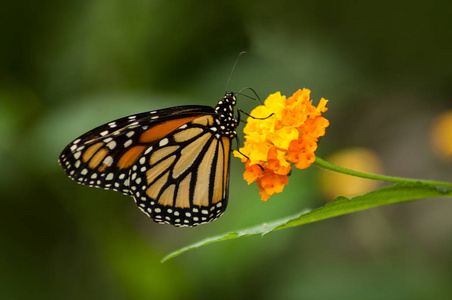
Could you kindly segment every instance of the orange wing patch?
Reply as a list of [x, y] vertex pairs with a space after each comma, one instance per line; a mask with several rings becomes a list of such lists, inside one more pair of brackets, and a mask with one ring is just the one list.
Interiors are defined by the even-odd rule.
[[82, 158], [85, 163], [89, 161], [93, 155], [97, 152], [98, 149], [104, 145], [104, 143], [103, 142], [99, 142], [91, 146], [87, 149], [86, 150], [83, 154]]
[[212, 165], [212, 161], [214, 160], [215, 152], [217, 147], [218, 141], [215, 139], [213, 139], [200, 164], [198, 170], [197, 179], [197, 183], [195, 187], [193, 201], [193, 205], [209, 207], [209, 196], [210, 178], [215, 175], [211, 175]]
[[192, 122], [194, 124], [196, 124], [204, 126], [208, 126], [213, 125], [214, 121], [213, 116], [209, 115], [201, 117], [200, 117]]
[[168, 178], [169, 172], [168, 172], [150, 186], [149, 187], [146, 191], [147, 196], [152, 199], [157, 199], [158, 196], [162, 188], [165, 184], [166, 183]]
[[95, 169], [99, 164], [106, 156], [108, 154], [108, 150], [104, 148], [102, 148], [92, 157], [89, 163], [89, 167], [92, 169]]
[[189, 208], [190, 206], [190, 200], [189, 193], [190, 195], [190, 190], [191, 172], [188, 176], [183, 179], [179, 186], [176, 199], [175, 206], [179, 208]]
[[200, 116], [189, 117], [183, 118], [167, 121], [152, 127], [143, 133], [140, 137], [140, 142], [145, 143], [151, 143], [155, 141], [159, 140], [182, 125], [191, 121], [199, 117]]
[[166, 188], [166, 189], [159, 198], [158, 203], [163, 206], [173, 206], [173, 202], [175, 190], [175, 184], [173, 184]]
[[147, 147], [148, 146], [136, 146], [131, 148], [123, 154], [117, 163], [118, 169], [122, 169], [130, 167], [143, 152]]
[[222, 140], [224, 148], [224, 163], [223, 188], [223, 192], [224, 194], [227, 190], [229, 181], [228, 182], [229, 163], [230, 142], [230, 139], [226, 137], [221, 137]]
[[[218, 155], [216, 162], [212, 163], [216, 163], [215, 170], [215, 175], [214, 186], [213, 190], [212, 203], [215, 204], [222, 200], [223, 196], [224, 184], [224, 178], [223, 180], [224, 172], [224, 168], [226, 168], [225, 164], [224, 157], [223, 147], [220, 142], [217, 147]], [[225, 154], [229, 156], [229, 153]]]

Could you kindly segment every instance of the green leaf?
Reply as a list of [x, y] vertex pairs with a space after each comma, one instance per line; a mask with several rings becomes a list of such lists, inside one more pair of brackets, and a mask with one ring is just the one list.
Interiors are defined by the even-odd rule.
[[162, 263], [189, 250], [197, 248], [206, 245], [222, 241], [254, 235], [263, 235], [278, 230], [310, 223], [346, 214], [384, 205], [410, 201], [428, 198], [443, 197], [452, 197], [452, 189], [440, 189], [421, 183], [400, 183], [392, 186], [384, 187], [374, 191], [359, 196], [348, 198], [340, 196], [333, 201], [317, 209], [303, 211], [293, 216], [249, 228], [231, 232], [208, 238], [173, 252], [163, 258]]

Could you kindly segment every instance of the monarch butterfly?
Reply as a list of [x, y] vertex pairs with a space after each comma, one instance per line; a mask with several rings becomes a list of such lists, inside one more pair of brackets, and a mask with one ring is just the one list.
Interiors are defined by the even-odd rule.
[[228, 200], [231, 140], [236, 136], [236, 130], [240, 118], [234, 116], [234, 107], [237, 100], [234, 93], [226, 93], [215, 107], [194, 105], [171, 107], [127, 116], [100, 126], [82, 135], [66, 146], [59, 158], [59, 162], [69, 178], [81, 184], [104, 189], [111, 189], [133, 197], [138, 207], [156, 222], [170, 224], [177, 226], [194, 226], [215, 220], [225, 212]]

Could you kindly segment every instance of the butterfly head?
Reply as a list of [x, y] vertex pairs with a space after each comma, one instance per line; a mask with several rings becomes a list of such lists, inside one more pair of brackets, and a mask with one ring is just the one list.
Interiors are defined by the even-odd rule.
[[232, 93], [227, 93], [217, 104], [215, 107], [216, 121], [219, 128], [223, 135], [232, 138], [236, 137], [236, 129], [238, 125], [238, 121], [234, 114], [234, 107], [236, 104], [237, 100], [236, 96]]

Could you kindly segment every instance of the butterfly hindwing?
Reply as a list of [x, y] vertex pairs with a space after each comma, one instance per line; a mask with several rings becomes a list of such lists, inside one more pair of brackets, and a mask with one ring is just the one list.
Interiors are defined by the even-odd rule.
[[129, 183], [129, 174], [131, 166], [142, 153], [156, 141], [185, 123], [199, 116], [213, 113], [213, 109], [208, 106], [196, 106], [181, 106], [152, 111], [124, 117], [100, 126], [88, 132], [76, 139], [66, 147], [60, 155], [59, 162], [69, 177], [78, 183], [99, 188], [116, 190], [128, 195], [130, 194]]
[[131, 192], [139, 208], [157, 222], [172, 224], [176, 226], [194, 226], [212, 221], [220, 216], [227, 207], [229, 174], [230, 139], [219, 134], [212, 116], [202, 116], [180, 127], [151, 147], [147, 149], [132, 167], [130, 182]]

